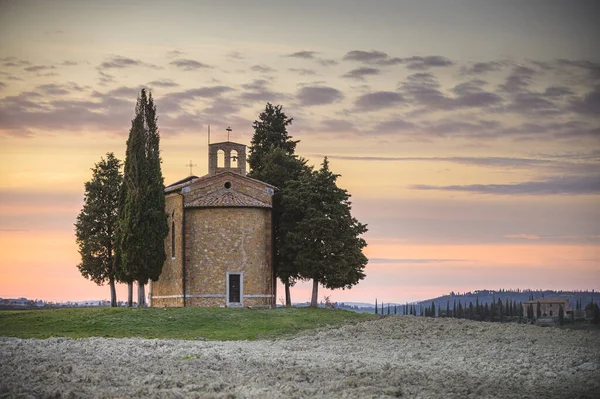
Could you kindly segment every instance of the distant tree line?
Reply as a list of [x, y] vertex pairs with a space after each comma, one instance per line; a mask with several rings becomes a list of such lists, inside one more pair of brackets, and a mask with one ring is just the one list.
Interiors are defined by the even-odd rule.
[[[407, 303], [403, 305], [384, 305], [383, 301], [379, 304], [376, 298], [373, 313], [383, 315], [397, 314], [430, 317], [454, 318], [492, 322], [527, 322], [542, 318], [541, 302], [537, 301], [535, 306], [531, 303], [525, 306], [521, 301], [516, 301], [508, 298], [489, 301], [481, 304], [477, 296], [475, 302], [458, 300], [448, 301], [443, 309], [438, 302], [437, 308], [434, 301], [429, 305], [414, 303]], [[582, 309], [581, 300], [577, 300], [575, 309], [570, 312], [571, 317], [569, 321], [574, 322], [578, 310], [585, 318], [596, 324], [600, 323], [600, 307], [593, 299]], [[561, 326], [566, 322], [566, 312], [562, 305], [560, 305], [557, 316]]]

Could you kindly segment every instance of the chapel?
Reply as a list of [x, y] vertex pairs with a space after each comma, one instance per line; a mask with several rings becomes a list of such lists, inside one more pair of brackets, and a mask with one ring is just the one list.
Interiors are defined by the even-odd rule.
[[165, 187], [165, 210], [168, 216], [169, 233], [165, 241], [167, 257], [158, 281], [151, 283], [149, 291], [150, 306], [157, 307], [185, 306], [274, 307], [276, 281], [273, 269], [272, 196], [276, 187], [246, 176], [246, 145], [227, 141], [209, 144], [209, 173], [201, 177], [192, 175]]

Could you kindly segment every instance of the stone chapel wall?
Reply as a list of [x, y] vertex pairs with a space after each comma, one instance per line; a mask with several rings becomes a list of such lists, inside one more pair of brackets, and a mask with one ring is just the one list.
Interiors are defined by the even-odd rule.
[[227, 272], [241, 273], [243, 277], [243, 306], [270, 306], [272, 299], [271, 226], [271, 210], [267, 208], [233, 208], [203, 208], [186, 210], [186, 265], [187, 287], [186, 306], [224, 306], [227, 302]]
[[[150, 295], [152, 296], [151, 302], [153, 307], [174, 306], [183, 306], [183, 240], [182, 236], [183, 230], [183, 197], [177, 193], [172, 193], [165, 196], [165, 211], [168, 216], [169, 233], [165, 240], [166, 261], [163, 266], [159, 281], [152, 282]], [[175, 226], [175, 257], [172, 256], [172, 251], [173, 221]]]

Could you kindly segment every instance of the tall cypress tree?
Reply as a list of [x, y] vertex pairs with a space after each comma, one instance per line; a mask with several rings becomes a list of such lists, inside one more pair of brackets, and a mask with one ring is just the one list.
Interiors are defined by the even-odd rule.
[[[151, 94], [148, 98], [143, 88], [136, 104], [135, 114], [127, 143], [127, 147], [124, 172], [124, 182], [120, 195], [117, 236], [116, 259], [122, 280], [128, 282], [130, 287], [134, 281], [138, 281], [138, 306], [145, 306], [145, 285], [149, 279], [158, 280], [166, 257], [164, 245], [164, 240], [168, 233], [167, 217], [164, 211], [164, 182], [160, 165], [159, 144], [160, 140], [157, 124], [156, 109]], [[129, 300], [131, 306], [131, 296]]]

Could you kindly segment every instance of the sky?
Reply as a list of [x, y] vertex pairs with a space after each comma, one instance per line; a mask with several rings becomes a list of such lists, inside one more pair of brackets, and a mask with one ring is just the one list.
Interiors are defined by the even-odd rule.
[[[226, 140], [226, 127], [232, 126], [231, 140], [249, 145], [253, 133], [252, 124], [268, 102], [281, 105], [293, 122], [288, 131], [299, 142], [296, 152], [317, 167], [326, 155], [341, 187], [352, 195], [353, 216], [368, 225], [366, 278], [351, 290], [319, 291], [338, 302], [403, 302], [480, 289], [600, 289], [600, 87], [600, 3], [593, 1], [491, 1], [480, 0], [366, 1], [343, 0], [315, 1], [8, 1], [0, 3], [0, 297], [25, 297], [56, 301], [109, 298], [109, 289], [84, 280], [76, 267], [79, 262], [73, 224], [83, 204], [84, 183], [91, 178], [91, 168], [109, 151], [122, 160], [137, 96], [142, 86], [152, 91], [157, 107], [161, 137], [162, 171], [167, 185], [189, 175], [190, 160], [197, 176], [208, 172], [207, 128], [210, 124], [212, 142]], [[299, 283], [292, 290], [293, 301], [309, 301], [311, 284]], [[118, 287], [119, 299], [125, 299], [126, 288]]]

